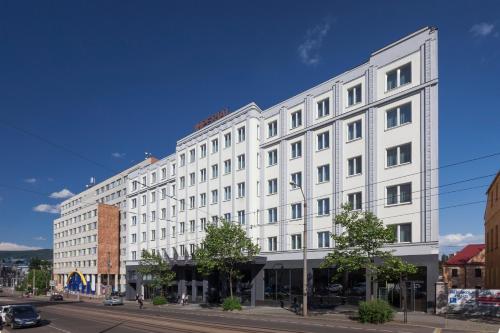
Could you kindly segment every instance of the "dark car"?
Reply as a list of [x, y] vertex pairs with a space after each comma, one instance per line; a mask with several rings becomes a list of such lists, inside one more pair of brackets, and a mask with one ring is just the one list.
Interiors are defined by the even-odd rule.
[[9, 310], [6, 315], [6, 325], [11, 327], [13, 329], [23, 327], [39, 326], [41, 319], [35, 308], [31, 305], [13, 305]]
[[63, 301], [63, 296], [60, 294], [52, 294], [50, 297], [50, 301]]

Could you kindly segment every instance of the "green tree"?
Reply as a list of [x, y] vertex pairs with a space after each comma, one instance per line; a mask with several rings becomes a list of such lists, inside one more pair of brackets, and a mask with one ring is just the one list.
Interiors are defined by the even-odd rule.
[[167, 261], [162, 258], [161, 255], [144, 250], [143, 249], [138, 271], [143, 279], [147, 278], [151, 282], [149, 282], [155, 291], [160, 290], [161, 295], [165, 297], [164, 287], [168, 286], [175, 278], [176, 274], [172, 271], [170, 266]]
[[390, 226], [384, 226], [383, 221], [371, 212], [365, 212], [353, 211], [349, 205], [344, 205], [340, 214], [335, 217], [335, 224], [340, 227], [341, 233], [331, 235], [335, 245], [332, 250], [325, 258], [321, 267], [335, 267], [338, 275], [350, 272], [358, 271], [364, 269], [372, 281], [376, 279], [396, 280], [402, 276], [416, 272], [416, 266], [405, 262], [397, 257], [393, 256], [393, 251], [383, 247], [387, 244], [394, 243], [395, 239], [395, 235], [394, 228]]
[[206, 236], [202, 243], [200, 248], [195, 251], [195, 258], [198, 272], [207, 275], [214, 271], [218, 271], [227, 276], [229, 283], [230, 297], [233, 298], [233, 280], [240, 277], [239, 265], [253, 261], [254, 256], [258, 254], [260, 250], [258, 246], [251, 241], [246, 235], [246, 231], [242, 229], [240, 225], [221, 219], [220, 225], [211, 224], [207, 226]]
[[29, 271], [28, 273], [17, 287], [17, 290], [29, 290], [33, 291], [33, 277], [35, 277], [35, 290], [37, 294], [40, 294], [49, 287], [50, 281], [52, 277], [52, 266], [50, 262], [46, 260], [41, 260], [38, 258], [32, 258], [29, 265]]

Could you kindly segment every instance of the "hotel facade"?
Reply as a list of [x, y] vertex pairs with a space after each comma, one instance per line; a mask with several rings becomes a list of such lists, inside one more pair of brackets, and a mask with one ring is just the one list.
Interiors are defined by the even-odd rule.
[[[367, 62], [265, 110], [252, 103], [212, 121], [205, 122], [198, 130], [177, 142], [175, 153], [131, 171], [126, 180], [126, 226], [121, 241], [126, 272], [126, 289], [129, 297], [147, 291], [137, 271], [142, 250], [154, 251], [166, 257], [177, 272], [177, 278], [170, 291], [177, 294], [186, 293], [195, 301], [207, 300], [220, 287], [217, 277], [205, 278], [196, 273], [196, 262], [192, 255], [204, 238], [206, 224], [219, 222], [220, 217], [241, 225], [261, 250], [254, 263], [244, 269], [244, 277], [238, 287], [238, 292], [253, 304], [268, 301], [291, 300], [302, 293], [302, 270], [303, 222], [307, 223], [308, 270], [310, 294], [313, 302], [342, 289], [349, 289], [352, 294], [367, 292], [382, 296], [394, 291], [390, 285], [378, 286], [366, 283], [365, 277], [351, 276], [341, 283], [331, 284], [332, 269], [320, 269], [321, 262], [334, 245], [330, 236], [340, 231], [333, 221], [344, 203], [350, 203], [355, 210], [373, 212], [395, 231], [397, 242], [386, 246], [398, 256], [418, 266], [418, 273], [410, 277], [411, 305], [416, 310], [425, 310], [432, 307], [434, 300], [434, 283], [438, 278], [439, 185], [438, 170], [438, 55], [437, 29], [424, 28], [371, 54]], [[302, 189], [307, 203], [308, 212], [303, 211]]]

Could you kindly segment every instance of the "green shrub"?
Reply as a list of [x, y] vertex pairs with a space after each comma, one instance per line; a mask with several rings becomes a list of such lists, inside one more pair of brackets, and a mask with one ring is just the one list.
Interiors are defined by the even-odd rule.
[[165, 297], [163, 296], [157, 296], [153, 298], [153, 305], [162, 305], [167, 303], [167, 301]]
[[243, 310], [242, 309], [239, 299], [234, 297], [233, 298], [229, 297], [225, 299], [222, 306], [224, 311]]
[[386, 301], [380, 300], [373, 300], [366, 302], [361, 302], [359, 306], [359, 318], [360, 322], [365, 323], [373, 323], [377, 324], [380, 323], [384, 323], [393, 319], [394, 313], [390, 305]]

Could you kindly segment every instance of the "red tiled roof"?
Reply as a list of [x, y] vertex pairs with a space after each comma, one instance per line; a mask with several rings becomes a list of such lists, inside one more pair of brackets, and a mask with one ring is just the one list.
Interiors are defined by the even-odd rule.
[[466, 264], [469, 260], [480, 252], [485, 248], [485, 244], [470, 244], [465, 247], [446, 262], [446, 265], [461, 265]]

